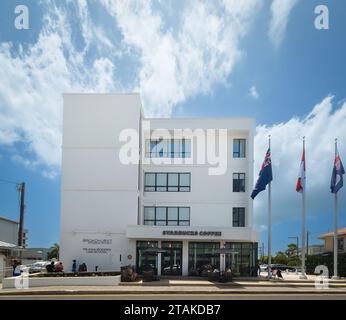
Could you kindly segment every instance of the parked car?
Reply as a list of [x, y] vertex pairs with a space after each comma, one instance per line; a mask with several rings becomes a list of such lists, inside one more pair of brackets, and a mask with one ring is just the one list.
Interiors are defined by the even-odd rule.
[[268, 271], [268, 265], [267, 264], [263, 264], [261, 265], [260, 266], [260, 271], [263, 272]]
[[271, 264], [271, 269], [274, 270], [286, 271], [287, 270], [292, 272], [297, 270], [295, 269], [297, 268], [286, 266], [288, 265], [282, 264]]
[[29, 273], [36, 273], [44, 271], [46, 271], [46, 266], [51, 263], [48, 261], [38, 261], [29, 266]]

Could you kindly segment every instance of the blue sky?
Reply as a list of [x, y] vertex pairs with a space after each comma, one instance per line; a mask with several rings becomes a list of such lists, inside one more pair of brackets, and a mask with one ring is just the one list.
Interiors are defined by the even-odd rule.
[[[332, 197], [328, 190], [333, 158], [333, 140], [338, 137], [341, 158], [346, 159], [346, 78], [346, 5], [343, 1], [261, 0], [231, 1], [127, 1], [22, 1], [5, 0], [0, 3], [0, 166], [0, 179], [27, 183], [25, 224], [29, 231], [29, 246], [48, 246], [59, 240], [60, 159], [62, 102], [61, 92], [117, 92], [140, 91], [146, 115], [154, 116], [250, 116], [256, 118], [257, 126], [255, 154], [255, 173], [264, 157], [268, 134], [272, 134], [274, 179], [273, 186], [273, 251], [283, 250], [290, 241], [288, 237], [300, 234], [300, 199], [294, 190], [301, 150], [300, 139], [304, 134], [307, 138], [307, 176], [308, 186], [307, 203], [308, 211], [307, 226], [311, 234], [310, 242], [316, 242], [316, 236], [332, 228]], [[12, 184], [0, 182], [0, 215], [18, 220], [18, 194]], [[261, 242], [266, 240], [266, 196], [263, 192], [255, 200], [255, 222], [261, 233]], [[17, 30], [14, 26], [14, 9], [17, 4], [25, 4], [29, 9], [30, 30]], [[314, 25], [315, 7], [322, 4], [329, 7], [329, 30], [317, 30]], [[345, 188], [340, 191], [340, 226], [346, 226]]]

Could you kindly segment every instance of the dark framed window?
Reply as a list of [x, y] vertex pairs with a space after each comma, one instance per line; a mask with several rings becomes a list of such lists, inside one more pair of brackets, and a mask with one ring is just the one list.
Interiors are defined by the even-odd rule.
[[241, 207], [236, 207], [238, 208], [233, 208], [232, 226], [235, 227], [245, 227], [245, 208]]
[[343, 251], [344, 249], [344, 238], [338, 238], [337, 241], [338, 249], [339, 251]]
[[147, 158], [191, 158], [191, 139], [166, 139], [150, 140], [146, 140], [145, 147], [145, 154]]
[[233, 173], [233, 192], [245, 192], [245, 173]]
[[144, 225], [169, 226], [190, 226], [190, 207], [144, 207]]
[[190, 192], [191, 188], [191, 173], [145, 173], [145, 177], [144, 190], [146, 192]]
[[246, 156], [246, 139], [233, 139], [233, 158], [245, 158]]

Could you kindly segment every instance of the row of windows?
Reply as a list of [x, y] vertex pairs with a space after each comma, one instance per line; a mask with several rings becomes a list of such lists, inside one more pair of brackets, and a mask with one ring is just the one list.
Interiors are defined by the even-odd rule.
[[[191, 177], [190, 173], [145, 173], [144, 191], [149, 192], [190, 192], [191, 188]], [[245, 173], [233, 173], [233, 192], [245, 192]]]
[[145, 173], [145, 182], [144, 191], [149, 192], [190, 192], [190, 173]]
[[183, 139], [179, 140], [177, 139], [160, 139], [158, 140], [146, 140], [146, 157], [149, 158], [191, 158], [191, 139]]
[[[145, 154], [147, 158], [191, 158], [191, 139], [165, 139], [151, 140], [147, 139], [145, 143]], [[233, 158], [246, 158], [246, 139], [233, 139]]]
[[[144, 225], [169, 226], [190, 226], [190, 207], [144, 207]], [[232, 214], [232, 227], [245, 227], [245, 208], [241, 207], [234, 207]]]
[[190, 207], [144, 207], [144, 225], [151, 225], [166, 226], [164, 225], [173, 226], [190, 226]]

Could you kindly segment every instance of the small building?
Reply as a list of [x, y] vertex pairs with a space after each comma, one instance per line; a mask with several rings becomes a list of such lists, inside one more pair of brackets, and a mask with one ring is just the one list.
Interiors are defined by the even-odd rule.
[[[330, 232], [317, 237], [320, 239], [324, 240], [324, 246], [323, 251], [326, 252], [333, 252], [334, 248], [333, 242], [334, 236], [334, 232]], [[346, 239], [346, 228], [343, 228], [338, 230], [338, 251], [339, 253], [346, 252], [346, 245], [345, 247]]]
[[[0, 241], [6, 242], [12, 244], [17, 245], [18, 243], [19, 222], [0, 216]], [[23, 247], [26, 248], [27, 244], [27, 234], [28, 232], [25, 228], [23, 232], [24, 233], [23, 238]]]
[[0, 282], [1, 284], [3, 278], [12, 275], [12, 267], [11, 265], [12, 257], [18, 254], [18, 250], [19, 248], [14, 244], [9, 243], [2, 241], [0, 241]]
[[322, 244], [312, 244], [314, 245], [309, 245], [307, 252], [308, 255], [316, 255], [320, 254], [324, 252], [324, 245]]

